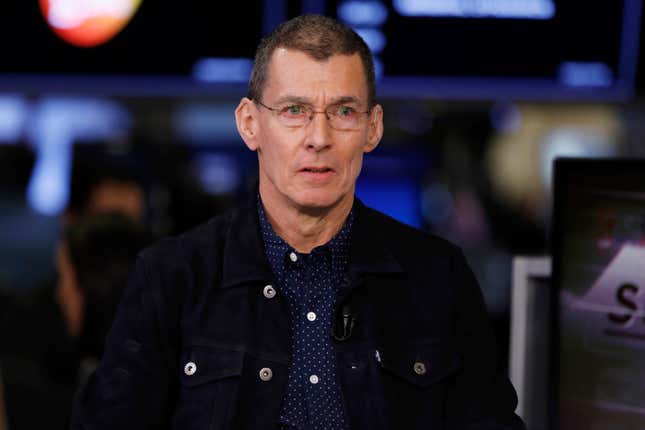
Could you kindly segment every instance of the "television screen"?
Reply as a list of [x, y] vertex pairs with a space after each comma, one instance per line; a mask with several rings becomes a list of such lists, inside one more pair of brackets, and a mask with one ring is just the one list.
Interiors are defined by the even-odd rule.
[[620, 98], [628, 96], [633, 90], [638, 50], [641, 0], [625, 0], [594, 2], [578, 0], [496, 0], [484, 1], [462, 0], [392, 0], [387, 2], [342, 0], [326, 2], [326, 13], [340, 18], [357, 29], [371, 47], [380, 66], [382, 93], [404, 93], [413, 96], [438, 96], [468, 98], [528, 97], [533, 98]]
[[619, 160], [559, 159], [555, 163], [555, 204], [553, 237], [555, 297], [557, 301], [556, 342], [553, 355], [556, 372], [553, 386], [556, 403], [557, 428], [565, 430], [628, 430], [645, 428], [645, 324], [645, 160]]
[[31, 89], [41, 90], [56, 89], [67, 90], [101, 88], [120, 85], [136, 93], [141, 86], [155, 87], [157, 92], [172, 91], [172, 84], [188, 84], [198, 82], [247, 82], [256, 46], [263, 33], [263, 0], [228, 2], [152, 0], [32, 0], [28, 1], [11, 1], [0, 17], [0, 90]]
[[117, 89], [127, 94], [146, 93], [174, 94], [189, 90], [197, 94], [231, 92], [239, 97], [250, 74], [253, 53], [261, 37], [284, 19], [302, 12], [319, 12], [344, 20], [364, 38], [374, 53], [379, 77], [379, 96], [490, 99], [506, 98], [577, 99], [615, 100], [628, 98], [633, 92], [637, 60], [642, 0], [587, 2], [580, 0], [394, 0], [387, 1], [331, 0], [254, 0], [242, 2], [225, 2], [153, 0], [33, 0], [10, 2], [0, 17], [0, 91], [95, 90]]

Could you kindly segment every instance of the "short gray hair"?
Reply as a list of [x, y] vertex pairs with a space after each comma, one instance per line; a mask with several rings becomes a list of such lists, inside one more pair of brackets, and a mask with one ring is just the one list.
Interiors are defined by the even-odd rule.
[[374, 65], [371, 53], [366, 43], [356, 32], [346, 25], [334, 19], [319, 15], [303, 15], [292, 19], [280, 25], [261, 41], [256, 51], [253, 69], [249, 83], [248, 94], [249, 99], [261, 101], [268, 74], [269, 63], [274, 51], [279, 47], [300, 51], [319, 61], [325, 60], [336, 54], [349, 55], [358, 53], [363, 63], [368, 93], [368, 104], [370, 108], [374, 105], [376, 92]]

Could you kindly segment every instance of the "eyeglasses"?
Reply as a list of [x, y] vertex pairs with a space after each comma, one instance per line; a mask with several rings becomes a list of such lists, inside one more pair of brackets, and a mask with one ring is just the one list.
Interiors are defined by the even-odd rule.
[[254, 100], [254, 102], [276, 114], [279, 121], [282, 125], [292, 128], [301, 127], [305, 126], [310, 123], [314, 115], [320, 113], [324, 113], [329, 121], [329, 125], [334, 129], [344, 131], [360, 129], [362, 115], [371, 113], [371, 109], [364, 111], [360, 111], [353, 107], [342, 104], [334, 104], [329, 106], [323, 111], [315, 111], [312, 106], [304, 104], [287, 104], [282, 106], [272, 107], [266, 105], [258, 100]]

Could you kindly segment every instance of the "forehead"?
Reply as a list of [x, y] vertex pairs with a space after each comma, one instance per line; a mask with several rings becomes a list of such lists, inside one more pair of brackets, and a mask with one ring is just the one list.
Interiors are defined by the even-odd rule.
[[314, 102], [325, 102], [332, 99], [343, 97], [353, 97], [367, 103], [367, 84], [363, 66], [360, 56], [356, 53], [351, 55], [334, 55], [324, 60], [316, 60], [303, 52], [284, 48], [277, 48], [272, 55], [268, 70], [268, 78], [263, 92], [265, 101], [270, 102], [284, 96], [295, 96], [309, 98]]

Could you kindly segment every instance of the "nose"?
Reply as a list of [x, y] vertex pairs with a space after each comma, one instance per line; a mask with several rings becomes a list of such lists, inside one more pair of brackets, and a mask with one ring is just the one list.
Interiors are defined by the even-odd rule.
[[326, 112], [314, 112], [310, 121], [306, 127], [307, 133], [305, 142], [307, 147], [317, 151], [319, 151], [327, 147], [331, 144], [331, 137], [330, 135], [331, 131], [328, 118]]

